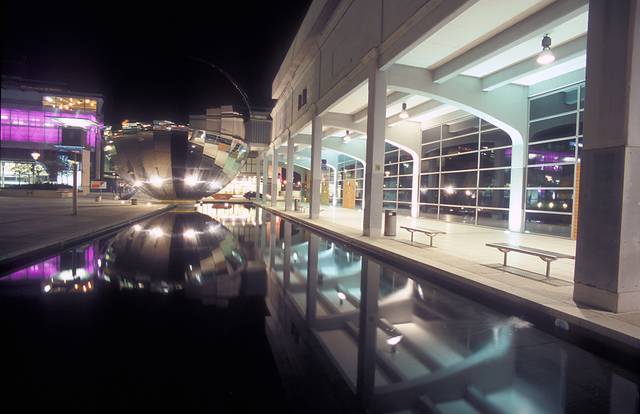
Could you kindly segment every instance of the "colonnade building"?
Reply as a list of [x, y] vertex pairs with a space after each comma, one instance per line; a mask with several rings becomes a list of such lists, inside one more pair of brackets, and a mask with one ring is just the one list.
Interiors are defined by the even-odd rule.
[[[574, 300], [581, 303], [619, 312], [640, 309], [640, 192], [637, 187], [640, 168], [640, 6], [637, 0], [525, 0], [514, 2], [491, 0], [313, 0], [273, 82], [272, 142], [260, 158], [262, 201], [276, 205], [280, 195], [286, 210], [291, 210], [298, 191], [309, 203], [309, 218], [322, 217], [321, 204], [363, 210], [362, 235], [381, 237], [383, 209], [390, 208], [409, 216], [576, 240]], [[304, 179], [294, 182], [294, 171]]]

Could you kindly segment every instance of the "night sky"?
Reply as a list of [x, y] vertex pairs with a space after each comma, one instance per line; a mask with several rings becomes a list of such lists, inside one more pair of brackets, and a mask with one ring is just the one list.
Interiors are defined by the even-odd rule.
[[2, 2], [1, 22], [2, 38], [2, 74], [65, 84], [69, 89], [103, 94], [105, 99], [104, 113], [106, 125], [117, 125], [124, 119], [150, 121], [154, 119], [168, 119], [183, 123], [187, 122], [189, 114], [203, 113], [206, 107], [229, 103], [244, 109], [240, 95], [220, 73], [205, 65], [189, 59], [192, 55], [213, 62], [231, 74], [246, 92], [253, 108], [271, 109], [271, 83], [310, 4], [311, 0], [271, 1], [248, 1], [154, 2], [146, 6], [112, 2], [49, 2], [39, 5], [35, 2], [21, 1]]

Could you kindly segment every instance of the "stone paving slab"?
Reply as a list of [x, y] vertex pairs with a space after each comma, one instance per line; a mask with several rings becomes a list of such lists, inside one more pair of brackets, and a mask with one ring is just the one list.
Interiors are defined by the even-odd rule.
[[84, 237], [161, 211], [170, 207], [166, 204], [159, 204], [149, 203], [145, 200], [139, 200], [139, 205], [131, 205], [128, 201], [123, 204], [119, 201], [112, 200], [94, 201], [94, 196], [88, 197], [79, 197], [78, 204], [78, 216], [71, 216], [71, 199], [47, 199], [28, 197], [0, 197], [0, 263], [7, 263], [19, 256], [23, 256], [35, 251], [43, 249], [49, 246], [63, 244], [67, 241]]
[[[400, 233], [395, 237], [368, 238], [362, 235], [362, 213], [358, 211], [324, 206], [319, 219], [313, 220], [308, 219], [308, 213], [284, 212], [282, 205], [277, 208], [261, 205], [267, 209], [343, 239], [361, 248], [383, 255], [389, 255], [424, 266], [425, 270], [442, 275], [452, 280], [474, 287], [494, 296], [508, 298], [511, 302], [525, 304], [530, 308], [556, 318], [564, 319], [575, 325], [625, 344], [640, 351], [640, 312], [618, 314], [579, 306], [573, 300], [573, 260], [558, 260], [552, 264], [552, 276], [567, 283], [555, 285], [507, 273], [500, 269], [491, 268], [486, 265], [502, 261], [502, 254], [495, 249], [485, 247], [483, 243], [512, 241], [524, 245], [531, 245], [568, 254], [575, 254], [575, 241], [553, 237], [509, 232], [460, 224], [445, 223], [434, 220], [417, 219], [399, 216], [398, 225], [403, 221], [430, 228], [447, 231], [447, 235], [437, 236], [434, 240], [434, 248], [411, 246], [406, 243], [409, 238], [408, 232]], [[536, 257], [510, 254], [508, 264], [529, 272], [544, 273], [544, 263]]]

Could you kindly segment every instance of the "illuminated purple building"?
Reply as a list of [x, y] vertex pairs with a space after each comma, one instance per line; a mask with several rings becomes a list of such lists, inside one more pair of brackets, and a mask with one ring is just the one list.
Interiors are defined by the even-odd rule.
[[80, 188], [88, 191], [90, 179], [96, 179], [102, 176], [102, 141], [101, 136], [103, 99], [101, 95], [67, 90], [62, 86], [14, 78], [3, 77], [0, 116], [0, 187], [37, 182], [49, 182], [71, 184], [72, 174], [69, 161], [75, 158], [79, 160], [79, 178]]

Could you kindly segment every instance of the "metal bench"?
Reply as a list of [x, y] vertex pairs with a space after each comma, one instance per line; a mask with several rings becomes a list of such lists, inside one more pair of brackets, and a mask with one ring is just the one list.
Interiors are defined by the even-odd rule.
[[550, 263], [558, 259], [570, 259], [575, 260], [575, 256], [533, 248], [505, 243], [486, 243], [486, 246], [496, 248], [504, 254], [503, 266], [507, 266], [507, 254], [512, 251], [535, 256], [546, 262], [546, 277], [549, 278], [550, 272]]
[[410, 232], [411, 234], [411, 244], [413, 244], [414, 238], [414, 233], [416, 232], [425, 234], [426, 236], [430, 238], [430, 247], [433, 247], [433, 237], [440, 234], [446, 234], [446, 232], [435, 230], [434, 230], [423, 228], [407, 226], [400, 226], [400, 228], [404, 229]]

